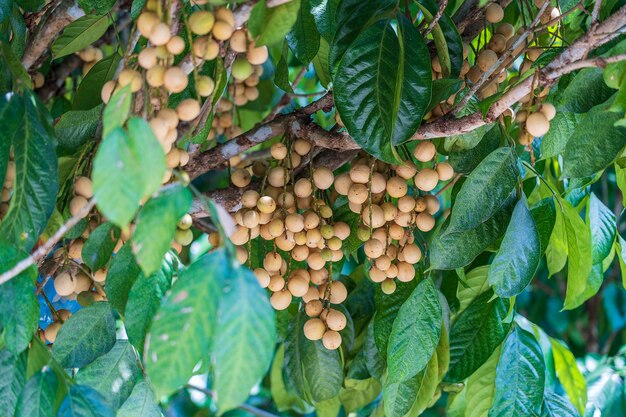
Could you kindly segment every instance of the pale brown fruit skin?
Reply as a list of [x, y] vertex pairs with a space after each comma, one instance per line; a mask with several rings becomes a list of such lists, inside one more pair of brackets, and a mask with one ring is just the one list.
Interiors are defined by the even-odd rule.
[[74, 189], [76, 194], [88, 199], [93, 196], [93, 185], [91, 180], [87, 177], [82, 176], [77, 178], [74, 185]]
[[101, 93], [101, 97], [102, 101], [106, 104], [108, 103], [117, 85], [117, 81], [111, 80], [105, 83], [102, 88]]
[[330, 309], [325, 317], [326, 324], [330, 330], [339, 331], [345, 328], [347, 323], [346, 316], [341, 312], [337, 310]]
[[313, 175], [313, 180], [316, 187], [321, 190], [325, 190], [331, 187], [334, 180], [334, 176], [331, 170], [327, 168], [323, 167], [319, 167], [314, 170]]
[[269, 55], [267, 47], [265, 46], [256, 47], [251, 44], [248, 49], [246, 56], [247, 60], [253, 65], [261, 65], [267, 60]]
[[176, 112], [180, 120], [188, 122], [193, 120], [199, 115], [200, 111], [200, 104], [197, 100], [193, 99], [185, 99], [178, 104], [176, 108]]
[[426, 192], [431, 191], [436, 187], [439, 180], [439, 175], [434, 169], [426, 168], [417, 173], [414, 179], [416, 187], [421, 190]]
[[526, 129], [529, 133], [535, 137], [540, 137], [544, 135], [548, 132], [550, 125], [548, 120], [545, 115], [541, 112], [537, 112], [529, 115], [526, 121]]
[[556, 114], [556, 109], [553, 104], [547, 103], [543, 103], [540, 109], [541, 113], [545, 114], [544, 115], [547, 119], [549, 121], [553, 120]]
[[292, 294], [288, 291], [282, 291], [278, 292], [274, 292], [270, 298], [270, 302], [274, 309], [279, 310], [279, 311], [288, 308], [291, 303], [292, 298]]
[[333, 281], [331, 285], [331, 293], [330, 302], [333, 304], [339, 304], [345, 301], [347, 297], [347, 289], [343, 283], [339, 281]]
[[427, 141], [420, 141], [414, 150], [414, 155], [417, 160], [421, 162], [427, 162], [433, 159], [436, 153], [436, 149], [435, 145], [431, 142]]
[[[78, 216], [79, 212], [88, 204], [88, 200], [84, 197], [79, 195], [71, 199], [69, 206], [69, 210], [72, 216]], [[81, 216], [81, 217], [85, 217], [86, 213]]]
[[313, 318], [306, 321], [304, 325], [303, 331], [306, 338], [313, 341], [320, 340], [324, 335], [326, 331], [326, 327], [324, 323], [321, 319], [317, 318]]
[[151, 33], [150, 31], [149, 39], [152, 44], [158, 46], [164, 45], [170, 40], [171, 36], [170, 27], [166, 23], [160, 22], [153, 26]]
[[442, 181], [447, 181], [451, 179], [454, 175], [454, 170], [451, 165], [447, 162], [444, 162], [437, 164], [436, 171], [438, 175], [439, 180]]
[[140, 31], [141, 35], [147, 38], [149, 37], [156, 24], [158, 24], [160, 21], [158, 17], [155, 13], [148, 12], [144, 12], [140, 14], [137, 20], [137, 27]]
[[294, 297], [301, 297], [305, 295], [308, 291], [309, 287], [308, 282], [304, 277], [296, 276], [289, 279], [288, 284], [288, 289]]
[[191, 14], [188, 21], [189, 27], [192, 33], [199, 35], [205, 35], [209, 33], [213, 28], [215, 22], [215, 18], [211, 12], [204, 10], [200, 10]]
[[48, 325], [44, 331], [45, 339], [51, 343], [54, 343], [56, 339], [58, 333], [61, 327], [61, 323], [59, 322], [53, 322]]
[[188, 78], [185, 72], [181, 68], [177, 67], [170, 67], [165, 71], [164, 76], [164, 85], [167, 90], [172, 93], [178, 93], [183, 91], [187, 87], [188, 83]]
[[477, 58], [477, 64], [480, 69], [484, 72], [490, 69], [495, 63], [498, 59], [497, 55], [494, 51], [487, 49], [483, 49], [479, 54]]
[[224, 41], [229, 39], [233, 32], [233, 28], [231, 24], [222, 20], [217, 20], [214, 25], [212, 29], [212, 34], [214, 38], [220, 41]]
[[[305, 310], [306, 314], [310, 317], [317, 317], [322, 313], [323, 309], [323, 303], [318, 299], [314, 299], [307, 302], [306, 303]], [[308, 295], [308, 290], [307, 293]]]
[[69, 273], [64, 271], [57, 275], [54, 279], [54, 284], [55, 290], [59, 296], [68, 296], [74, 292], [76, 288], [76, 280], [72, 278], [72, 277]]
[[327, 330], [324, 334], [322, 338], [322, 342], [325, 348], [330, 350], [334, 350], [338, 348], [341, 344], [342, 340], [341, 335], [337, 331], [331, 330]]
[[408, 188], [406, 181], [400, 177], [391, 177], [387, 182], [386, 186], [386, 190], [389, 195], [394, 198], [398, 198], [402, 197], [407, 194]]
[[498, 3], [492, 3], [487, 6], [485, 15], [486, 19], [489, 23], [497, 23], [501, 21], [504, 17], [504, 12], [502, 8]]

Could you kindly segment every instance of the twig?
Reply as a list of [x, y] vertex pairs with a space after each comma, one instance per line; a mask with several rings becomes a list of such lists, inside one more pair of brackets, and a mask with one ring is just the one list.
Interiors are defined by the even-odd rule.
[[591, 17], [591, 24], [593, 25], [597, 23], [599, 18], [600, 11], [602, 6], [602, 0], [595, 0], [594, 6]]
[[626, 60], [626, 54], [622, 54], [609, 57], [599, 57], [585, 60], [581, 60], [564, 66], [558, 70], [551, 73], [550, 78], [558, 78], [563, 75], [579, 69], [596, 67], [600, 68], [604, 68], [606, 65]]
[[423, 36], [424, 38], [428, 36], [436, 25], [437, 25], [443, 14], [448, 3], [448, 0], [441, 0], [441, 2], [438, 10], [432, 21], [428, 25], [428, 27]]
[[[248, 404], [240, 404], [237, 408], [248, 412], [258, 417], [279, 417], [274, 414], [253, 406]], [[198, 391], [210, 397], [215, 400], [217, 399], [217, 395], [214, 391], [191, 384], [187, 384], [186, 388]]]
[[36, 264], [40, 259], [47, 255], [61, 238], [74, 226], [89, 213], [96, 203], [95, 199], [91, 199], [87, 205], [80, 209], [76, 215], [72, 217], [65, 223], [42, 245], [30, 255], [26, 258], [18, 262], [14, 267], [0, 275], [0, 285], [12, 279], [31, 266]]

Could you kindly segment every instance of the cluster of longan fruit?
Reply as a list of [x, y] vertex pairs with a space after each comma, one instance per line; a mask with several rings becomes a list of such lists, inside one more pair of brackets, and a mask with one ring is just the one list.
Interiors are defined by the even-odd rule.
[[103, 53], [101, 49], [90, 45], [84, 49], [76, 53], [79, 57], [84, 63], [82, 69], [83, 75], [86, 75], [97, 62], [103, 59]]
[[556, 116], [556, 108], [551, 103], [539, 103], [534, 109], [530, 108], [519, 110], [516, 115], [516, 119], [520, 124], [520, 128], [518, 136], [518, 141], [521, 145], [526, 146], [530, 145], [533, 141], [535, 137], [541, 137], [549, 131], [550, 125], [550, 121]]
[[381, 288], [385, 294], [394, 293], [397, 281], [408, 282], [415, 278], [415, 265], [422, 259], [422, 251], [415, 241], [415, 233], [431, 231], [435, 225], [434, 215], [439, 209], [440, 205], [437, 197], [428, 193], [436, 188], [440, 181], [449, 181], [454, 175], [454, 171], [450, 164], [444, 161], [435, 164], [436, 149], [432, 142], [422, 140], [414, 149], [413, 153], [419, 165], [410, 160], [398, 165], [392, 165], [372, 159], [366, 155], [359, 156], [352, 164], [349, 171], [338, 176], [335, 181], [335, 190], [341, 195], [347, 196], [350, 209], [361, 216], [361, 224], [357, 232], [359, 239], [365, 242], [364, 247], [365, 254], [372, 262], [369, 274], [371, 280], [381, 284]]
[[0, 199], [0, 221], [5, 217], [9, 210], [9, 206], [12, 196], [12, 192], [16, 176], [16, 168], [15, 163], [13, 159], [13, 148], [11, 148], [10, 153], [10, 157], [8, 163], [7, 168], [4, 179], [4, 182], [1, 188]]

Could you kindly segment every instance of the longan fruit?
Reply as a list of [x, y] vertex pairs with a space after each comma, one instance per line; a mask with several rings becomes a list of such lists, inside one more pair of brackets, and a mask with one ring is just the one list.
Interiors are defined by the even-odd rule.
[[474, 85], [478, 82], [482, 75], [482, 73], [481, 69], [477, 66], [472, 66], [466, 75], [466, 78], [470, 80]]
[[365, 243], [364, 248], [365, 254], [370, 258], [375, 259], [381, 256], [384, 252], [384, 245], [380, 240], [372, 238]]
[[327, 327], [331, 330], [339, 331], [345, 329], [347, 322], [346, 316], [340, 311], [333, 309], [329, 309], [327, 314], [325, 315], [325, 319]]
[[182, 217], [178, 222], [177, 224], [177, 228], [184, 230], [188, 229], [192, 226], [193, 220], [190, 214], [186, 213]]
[[322, 320], [318, 318], [312, 318], [306, 321], [303, 328], [304, 335], [308, 339], [314, 341], [322, 339], [326, 331], [326, 326]]
[[58, 295], [63, 296], [67, 296], [71, 294], [75, 291], [77, 282], [72, 277], [69, 272], [64, 271], [58, 274], [54, 279], [54, 288]]
[[439, 211], [440, 207], [440, 203], [437, 197], [433, 195], [425, 195], [424, 198], [426, 204], [426, 208], [425, 209], [429, 214], [433, 215]]
[[311, 144], [307, 141], [303, 139], [298, 139], [294, 142], [293, 146], [293, 150], [298, 154], [301, 156], [305, 156], [310, 152], [311, 148]]
[[377, 228], [381, 227], [385, 224], [385, 220], [383, 211], [381, 207], [377, 205], [374, 204], [370, 205], [366, 205], [361, 214], [363, 222], [366, 226], [370, 226], [370, 218], [371, 220], [371, 225], [373, 228]]
[[93, 195], [93, 183], [88, 177], [82, 176], [77, 178], [74, 184], [74, 190], [77, 195], [87, 198], [91, 198]]
[[208, 76], [202, 75], [198, 77], [196, 84], [196, 90], [200, 96], [204, 97], [208, 97], [212, 94], [214, 90], [215, 84], [212, 78]]
[[496, 29], [496, 33], [503, 35], [507, 40], [512, 37], [515, 33], [515, 28], [509, 23], [504, 22], [504, 23], [499, 24]]
[[302, 198], [309, 197], [312, 193], [312, 185], [310, 180], [305, 178], [300, 178], [302, 179], [297, 180], [294, 186], [294, 193], [297, 197]]
[[322, 341], [324, 347], [330, 350], [334, 350], [338, 348], [341, 344], [342, 340], [341, 335], [336, 331], [332, 330], [328, 330], [323, 334]]
[[396, 289], [396, 284], [394, 280], [395, 279], [388, 278], [381, 283], [381, 289], [385, 294], [389, 295], [394, 293]]
[[100, 283], [104, 283], [106, 279], [107, 272], [106, 268], [103, 268], [98, 270], [93, 273], [93, 280], [96, 282]]
[[175, 241], [181, 245], [182, 246], [188, 246], [193, 240], [193, 233], [190, 229], [185, 230], [177, 229], [174, 236]]
[[169, 41], [167, 42], [166, 47], [167, 51], [174, 55], [177, 55], [183, 52], [185, 48], [185, 42], [182, 37], [176, 35], [171, 37]]
[[406, 195], [404, 196], [399, 198], [398, 201], [398, 209], [403, 212], [407, 213], [413, 211], [415, 207], [415, 200], [412, 196]]
[[108, 103], [114, 91], [117, 86], [117, 82], [115, 80], [111, 80], [104, 83], [104, 84], [101, 90], [101, 97], [102, 101], [106, 104]]
[[417, 172], [417, 168], [413, 162], [409, 161], [405, 161], [404, 164], [400, 165], [396, 168], [396, 174], [401, 177], [407, 180], [413, 177]]
[[[80, 195], [76, 195], [70, 202], [69, 207], [70, 214], [73, 216], [77, 216], [80, 211], [88, 204], [88, 200], [84, 197]], [[81, 217], [83, 217], [88, 213], [86, 213]]]
[[404, 258], [404, 261], [411, 264], [415, 264], [419, 262], [422, 256], [422, 253], [419, 247], [415, 243], [411, 243], [405, 245], [401, 252]]
[[278, 166], [271, 169], [268, 174], [267, 179], [268, 183], [273, 187], [282, 188], [285, 184], [287, 173], [284, 167]]
[[235, 31], [231, 34], [229, 45], [232, 50], [238, 53], [245, 53], [247, 50], [247, 35], [246, 30], [240, 29]]
[[529, 115], [526, 121], [526, 129], [529, 133], [535, 137], [540, 137], [544, 135], [548, 132], [550, 125], [548, 118], [541, 112], [537, 112]]
[[254, 271], [255, 276], [261, 287], [262, 288], [267, 288], [270, 283], [270, 275], [265, 269], [261, 268], [256, 268]]
[[447, 162], [442, 162], [438, 164], [437, 163], [436, 170], [437, 174], [440, 181], [447, 181], [451, 179], [454, 175], [454, 170], [452, 166]]
[[435, 224], [435, 220], [433, 216], [426, 212], [422, 212], [417, 215], [415, 219], [415, 223], [418, 229], [423, 232], [427, 232], [433, 229]]
[[290, 254], [291, 254], [292, 259], [293, 259], [298, 262], [305, 261], [308, 257], [310, 252], [309, 248], [305, 245], [296, 245], [292, 250]]
[[238, 169], [233, 170], [231, 176], [231, 182], [237, 187], [241, 188], [245, 187], [249, 185], [251, 181], [251, 176], [249, 172], [245, 169], [241, 168], [236, 168]]
[[300, 276], [295, 276], [290, 278], [287, 285], [288, 289], [294, 297], [301, 297], [305, 295], [308, 291], [309, 287], [308, 281], [304, 278]]
[[343, 241], [344, 240], [348, 238], [350, 234], [350, 228], [347, 223], [343, 222], [336, 222], [333, 226], [334, 231], [334, 235]]
[[261, 65], [267, 61], [269, 54], [267, 47], [265, 45], [257, 47], [250, 43], [246, 56], [247, 60], [253, 65]]
[[371, 167], [361, 164], [356, 164], [351, 167], [349, 172], [350, 178], [353, 183], [363, 184], [367, 184], [370, 180]]
[[213, 28], [215, 22], [215, 18], [211, 12], [204, 10], [200, 10], [192, 13], [188, 21], [189, 28], [191, 32], [197, 35], [205, 35], [209, 33]]
[[321, 190], [325, 190], [331, 187], [334, 180], [334, 176], [331, 170], [327, 168], [323, 167], [319, 167], [314, 169], [313, 176], [313, 181], [316, 187]]
[[497, 53], [505, 52], [504, 51], [506, 48], [506, 42], [507, 40], [505, 36], [497, 33], [493, 35], [488, 44], [489, 49]]
[[334, 184], [335, 191], [340, 195], [347, 196], [349, 191], [350, 187], [353, 183], [348, 172], [345, 172], [335, 177]]
[[291, 303], [292, 298], [292, 294], [288, 291], [279, 291], [272, 294], [270, 298], [270, 302], [274, 309], [279, 310], [283, 310], [289, 307]]
[[384, 192], [386, 188], [387, 181], [383, 175], [380, 173], [376, 172], [372, 174], [371, 181], [371, 192], [374, 194], [379, 194]]
[[149, 47], [142, 50], [138, 55], [138, 62], [141, 67], [147, 70], [151, 68], [157, 64], [157, 53], [156, 48]]
[[406, 182], [407, 181], [400, 177], [392, 177], [387, 181], [386, 188], [388, 194], [393, 198], [399, 198], [405, 196], [408, 190], [408, 187]]
[[243, 193], [242, 198], [242, 203], [243, 207], [248, 208], [256, 208], [257, 203], [260, 197], [259, 193], [255, 190], [247, 190]]
[[483, 49], [478, 55], [476, 60], [477, 64], [481, 71], [485, 72], [491, 68], [498, 60], [497, 54], [493, 51], [489, 49]]
[[156, 14], [151, 12], [144, 12], [139, 15], [137, 22], [137, 27], [143, 37], [147, 38], [149, 37], [156, 24], [160, 23], [160, 20]]
[[304, 229], [304, 218], [301, 214], [297, 213], [292, 213], [287, 215], [285, 219], [285, 225], [287, 229], [291, 232], [295, 233], [300, 232]]
[[156, 65], [146, 71], [146, 80], [149, 85], [156, 88], [160, 87], [164, 84], [165, 74], [166, 68], [160, 65]]
[[169, 25], [163, 22], [160, 22], [155, 24], [150, 33], [149, 39], [152, 44], [157, 46], [164, 45], [169, 41], [172, 35], [171, 34]]
[[[317, 317], [322, 313], [323, 309], [323, 304], [319, 299], [316, 299], [306, 302], [305, 309], [307, 316], [312, 317]], [[309, 288], [308, 287], [307, 290], [307, 294], [309, 290]]]
[[286, 145], [281, 142], [278, 142], [271, 145], [270, 149], [270, 153], [273, 158], [278, 160], [282, 160], [286, 158], [288, 153], [288, 149]]
[[188, 122], [194, 120], [199, 114], [201, 109], [200, 104], [197, 100], [189, 98], [182, 101], [178, 104], [176, 108], [176, 112], [180, 120]]
[[219, 44], [209, 37], [202, 37], [196, 38], [193, 42], [192, 49], [195, 56], [202, 59], [209, 61], [214, 59], [218, 56], [219, 52]]
[[[348, 194], [348, 198], [349, 202], [355, 204], [359, 206], [367, 201], [369, 193], [367, 187], [363, 184], [358, 183], [354, 183], [350, 188]], [[358, 207], [357, 213], [360, 213], [360, 207]]]
[[248, 61], [245, 58], [239, 57], [235, 59], [232, 65], [231, 70], [232, 75], [235, 79], [240, 81], [244, 80], [249, 77], [252, 73], [252, 67]]
[[164, 74], [164, 85], [167, 90], [172, 93], [178, 93], [183, 91], [187, 87], [188, 83], [188, 78], [185, 72], [180, 68], [176, 66], [167, 69]]
[[422, 191], [426, 191], [427, 192], [433, 190], [437, 185], [439, 180], [439, 176], [436, 170], [428, 168], [424, 168], [415, 176], [414, 181], [416, 187]]
[[549, 121], [553, 120], [556, 114], [556, 109], [553, 104], [547, 103], [543, 103], [541, 106], [540, 111], [546, 118]]
[[233, 33], [233, 28], [230, 24], [226, 22], [221, 20], [217, 20], [214, 25], [212, 29], [212, 34], [214, 38], [220, 41], [224, 41], [229, 39]]
[[56, 339], [58, 333], [61, 327], [61, 323], [59, 322], [53, 322], [48, 325], [44, 331], [45, 338], [51, 343], [54, 343]]
[[233, 12], [229, 9], [224, 7], [220, 7], [215, 10], [215, 18], [216, 20], [220, 20], [227, 23], [231, 26], [235, 27], [235, 18]]
[[311, 253], [310, 253], [307, 259], [307, 263], [309, 267], [313, 270], [320, 270], [324, 268], [326, 262], [323, 258], [320, 252], [313, 252]]
[[414, 279], [416, 274], [415, 269], [413, 265], [407, 262], [399, 262], [397, 265], [398, 271], [397, 275], [397, 279], [402, 282], [409, 282]]
[[119, 85], [123, 87], [127, 85], [130, 85], [131, 92], [136, 92], [140, 90], [142, 86], [143, 82], [141, 76], [141, 75], [138, 71], [130, 69], [124, 69], [119, 73], [118, 81]]
[[489, 23], [497, 23], [501, 21], [504, 17], [504, 11], [500, 5], [496, 3], [492, 3], [487, 6], [485, 15], [486, 19]]
[[383, 282], [386, 278], [386, 273], [375, 266], [373, 266], [369, 271], [369, 276], [372, 282], [379, 283]]
[[273, 292], [277, 292], [282, 290], [285, 286], [285, 282], [284, 278], [280, 275], [275, 275], [271, 276], [270, 281], [268, 285], [268, 289]]
[[383, 254], [378, 258], [375, 261], [375, 267], [382, 271], [386, 271], [391, 265], [391, 260], [388, 256]]
[[265, 257], [263, 261], [263, 265], [265, 270], [269, 272], [274, 272], [279, 271], [282, 264], [282, 257], [276, 252], [269, 252]]
[[414, 150], [414, 155], [417, 160], [421, 162], [426, 162], [430, 161], [434, 158], [436, 153], [436, 149], [435, 145], [431, 142], [427, 141], [420, 141]]

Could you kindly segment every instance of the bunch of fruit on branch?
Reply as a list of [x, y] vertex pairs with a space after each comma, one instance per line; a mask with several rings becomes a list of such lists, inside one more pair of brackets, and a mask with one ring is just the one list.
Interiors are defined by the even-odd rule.
[[[416, 277], [415, 267], [423, 258], [422, 248], [415, 237], [434, 229], [435, 216], [440, 206], [437, 197], [431, 194], [440, 184], [453, 178], [454, 170], [445, 160], [438, 161], [435, 145], [427, 140], [418, 143], [402, 164], [391, 165], [361, 152], [350, 164], [350, 168], [335, 176], [330, 168], [313, 165], [313, 146], [303, 138], [274, 143], [270, 148], [272, 161], [240, 166], [232, 171], [231, 180], [234, 185], [244, 190], [241, 196], [241, 208], [233, 215], [237, 225], [230, 238], [236, 246], [238, 261], [251, 265], [250, 253], [254, 239], [264, 248], [263, 263], [254, 272], [261, 286], [271, 291], [270, 303], [276, 310], [285, 310], [296, 299], [300, 299], [309, 318], [304, 327], [304, 335], [311, 340], [320, 340], [327, 349], [335, 349], [341, 345], [340, 331], [347, 325], [345, 315], [335, 306], [345, 301], [347, 294], [345, 286], [333, 278], [333, 264], [343, 259], [346, 239], [355, 236], [362, 244], [370, 265], [369, 278], [380, 285], [383, 292], [389, 295], [395, 291], [397, 281], [408, 282]], [[343, 202], [358, 216], [358, 228], [354, 230], [345, 222], [335, 217], [335, 207]]]
[[0, 220], [4, 219], [8, 212], [16, 175], [16, 168], [15, 164], [14, 159], [13, 149], [11, 149], [9, 159], [4, 177], [0, 177], [0, 178], [4, 178], [0, 194]]
[[[425, 122], [429, 123], [455, 110], [465, 93], [474, 85], [481, 82], [483, 76], [503, 58], [502, 63], [490, 74], [485, 83], [481, 85], [477, 92], [478, 99], [485, 99], [502, 92], [505, 88], [518, 82], [522, 76], [530, 70], [541, 55], [557, 38], [553, 36], [539, 36], [538, 31], [522, 27], [517, 30], [510, 23], [502, 22], [505, 13], [499, 4], [492, 3], [486, 7], [485, 17], [489, 30], [485, 29], [471, 45], [463, 43], [463, 64], [459, 75], [465, 80], [460, 91], [440, 103], [424, 116]], [[531, 145], [535, 137], [540, 137], [547, 133], [556, 111], [551, 103], [541, 103], [550, 91], [546, 88], [536, 88], [521, 99], [521, 108], [516, 115], [514, 109], [508, 109], [502, 116], [514, 118], [521, 124], [517, 142], [525, 146]], [[539, 23], [543, 25], [545, 30], [552, 25], [557, 24], [560, 16], [559, 8], [548, 5], [539, 18]], [[431, 62], [433, 79], [444, 78], [443, 70], [438, 57], [434, 56]], [[540, 11], [547, 0], [534, 0], [535, 7]], [[525, 40], [520, 42], [521, 36], [526, 36]]]

